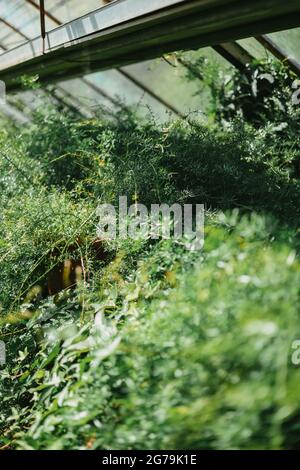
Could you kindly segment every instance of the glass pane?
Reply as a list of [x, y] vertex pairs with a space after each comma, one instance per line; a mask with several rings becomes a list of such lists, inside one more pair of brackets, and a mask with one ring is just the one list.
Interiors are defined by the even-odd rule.
[[273, 55], [267, 50], [254, 38], [247, 38], [242, 40], [236, 41], [245, 49], [256, 59], [262, 59]]
[[45, 0], [45, 9], [50, 13], [62, 23], [66, 23], [70, 21], [86, 14], [92, 11], [104, 6], [106, 4], [105, 0], [88, 0], [84, 1], [80, 0]]
[[280, 48], [287, 53], [287, 56], [294, 59], [300, 63], [300, 28], [292, 29], [275, 33], [268, 35]]

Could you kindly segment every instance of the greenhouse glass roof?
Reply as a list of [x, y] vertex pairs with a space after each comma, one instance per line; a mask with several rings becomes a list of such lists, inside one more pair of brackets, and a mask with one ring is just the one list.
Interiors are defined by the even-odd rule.
[[[195, 83], [186, 80], [186, 65], [184, 57], [202, 55], [221, 64], [225, 71], [231, 67], [244, 67], [251, 59], [274, 55], [292, 67], [295, 73], [300, 74], [300, 29], [293, 26], [298, 26], [300, 5], [294, 1], [280, 2], [276, 0], [267, 0], [260, 14], [258, 5], [263, 2], [239, 2], [231, 0], [164, 0], [149, 2], [145, 0], [88, 0], [84, 2], [77, 0], [0, 0], [0, 79], [6, 83], [8, 95], [6, 103], [0, 104], [0, 112], [21, 122], [26, 122], [43, 97], [50, 90], [22, 91], [20, 76], [38, 74], [43, 81], [51, 83], [51, 89], [55, 96], [69, 106], [78, 109], [84, 116], [91, 117], [99, 108], [113, 113], [123, 106], [138, 106], [142, 113], [152, 112], [161, 121], [171, 114], [183, 117], [191, 113], [197, 113], [200, 117], [204, 107], [203, 95], [196, 93]], [[193, 50], [180, 55], [181, 60], [174, 56], [173, 50]], [[228, 17], [235, 22], [237, 26], [224, 28]], [[149, 46], [140, 50], [142, 41]], [[250, 8], [257, 6], [255, 16]], [[280, 26], [290, 28], [279, 32]]]

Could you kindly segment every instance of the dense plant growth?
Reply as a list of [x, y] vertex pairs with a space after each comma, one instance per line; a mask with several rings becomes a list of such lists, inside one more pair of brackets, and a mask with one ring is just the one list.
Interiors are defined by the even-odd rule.
[[[1, 130], [0, 139], [0, 262], [0, 338], [7, 346], [7, 364], [1, 368], [0, 442], [3, 448], [33, 449], [230, 448], [299, 448], [300, 440], [297, 431], [300, 414], [299, 389], [299, 370], [291, 361], [293, 340], [300, 339], [299, 310], [300, 265], [297, 257], [300, 185], [294, 163], [299, 151], [297, 127], [289, 127], [289, 135], [271, 132], [272, 122], [254, 127], [240, 119], [231, 121], [226, 127], [172, 122], [162, 127], [153, 122], [140, 122], [130, 112], [117, 116], [116, 123], [105, 119], [83, 120], [48, 108], [46, 112], [38, 112], [29, 128]], [[96, 209], [99, 202], [117, 203], [119, 195], [127, 195], [129, 201], [139, 201], [147, 205], [159, 202], [206, 203], [205, 249], [193, 253], [172, 240], [117, 240], [105, 243], [100, 255], [95, 250], [97, 217]], [[51, 292], [49, 277], [66, 260], [77, 264], [77, 278], [73, 288]]]

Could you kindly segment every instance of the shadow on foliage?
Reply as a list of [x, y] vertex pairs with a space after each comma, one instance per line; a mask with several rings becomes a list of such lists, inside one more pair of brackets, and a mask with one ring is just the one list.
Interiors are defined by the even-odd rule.
[[[43, 166], [45, 184], [73, 191], [76, 196], [101, 199], [101, 201], [118, 203], [118, 195], [127, 195], [129, 201], [138, 201], [147, 205], [160, 202], [169, 203], [203, 203], [209, 208], [226, 210], [238, 207], [243, 211], [267, 212], [293, 225], [299, 220], [300, 185], [294, 173], [293, 161], [295, 156], [290, 145], [285, 145], [281, 135], [269, 128], [258, 131], [238, 123], [226, 130], [215, 127], [190, 126], [181, 122], [171, 123], [168, 128], [162, 129], [154, 123], [140, 124], [133, 115], [119, 116], [118, 124], [96, 120], [75, 122], [67, 116], [51, 114], [46, 123], [39, 122], [35, 130], [28, 134], [27, 149], [30, 156], [39, 160]], [[295, 134], [295, 145], [299, 138]]]

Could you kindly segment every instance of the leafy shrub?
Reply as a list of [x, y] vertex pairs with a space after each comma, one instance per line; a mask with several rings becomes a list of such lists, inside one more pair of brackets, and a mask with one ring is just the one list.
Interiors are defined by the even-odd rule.
[[276, 141], [276, 154], [285, 156], [280, 164], [287, 169], [295, 177], [300, 178], [300, 145], [298, 132], [300, 121], [299, 92], [299, 80], [295, 73], [288, 68], [285, 63], [273, 59], [254, 60], [242, 70], [234, 69], [230, 72], [226, 69], [226, 73], [216, 64], [212, 64], [196, 56], [188, 61], [187, 79], [198, 82], [200, 93], [205, 85], [209, 87], [211, 98], [211, 113], [216, 121], [225, 128], [234, 120], [240, 120], [244, 123], [246, 122], [259, 129], [264, 129], [265, 134], [268, 138], [271, 149]]
[[[232, 124], [230, 129], [222, 130], [216, 127], [191, 126], [177, 121], [162, 129], [153, 123], [140, 123], [133, 116], [129, 119], [121, 115], [117, 124], [94, 121], [75, 122], [67, 118], [53, 118], [32, 130], [32, 139], [28, 140], [26, 147], [30, 157], [38, 160], [44, 171], [44, 183], [50, 188], [55, 180], [55, 187], [71, 189], [74, 197], [83, 197], [117, 203], [119, 195], [127, 195], [130, 201], [139, 201], [147, 205], [163, 201], [167, 203], [188, 201], [206, 203], [207, 207], [229, 209], [237, 206], [252, 209], [271, 212], [287, 221], [295, 220], [295, 216], [299, 213], [299, 183], [293, 173], [293, 163], [297, 150], [299, 136], [294, 132], [294, 148], [284, 146], [281, 136], [271, 135], [271, 129], [267, 128], [257, 131], [239, 122]], [[79, 171], [70, 188], [69, 175], [74, 174], [76, 165]], [[52, 144], [48, 145], [47, 139], [51, 139]], [[39, 139], [38, 135], [49, 137]], [[60, 129], [53, 132], [56, 126]]]

